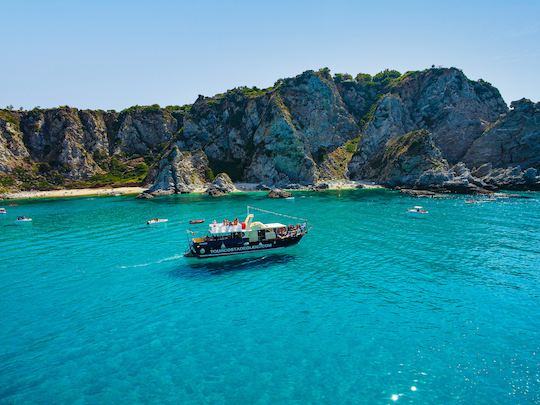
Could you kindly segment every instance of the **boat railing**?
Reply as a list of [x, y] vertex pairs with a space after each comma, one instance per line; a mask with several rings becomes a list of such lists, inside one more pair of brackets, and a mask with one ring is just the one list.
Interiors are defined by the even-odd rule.
[[252, 206], [247, 205], [247, 213], [250, 214], [250, 211], [253, 210], [265, 213], [283, 217], [291, 219], [294, 219], [304, 223], [307, 225], [308, 221], [307, 219], [289, 215], [276, 212], [268, 210], [262, 209]]

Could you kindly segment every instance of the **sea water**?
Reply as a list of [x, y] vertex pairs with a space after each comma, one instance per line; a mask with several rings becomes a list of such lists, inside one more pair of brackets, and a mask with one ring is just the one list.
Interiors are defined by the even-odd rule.
[[[345, 192], [297, 193], [294, 200], [269, 200], [262, 194], [243, 194], [214, 199], [201, 196], [176, 196], [142, 200], [120, 197], [20, 201], [0, 218], [0, 403], [206, 403], [210, 404], [345, 403], [426, 403], [443, 404], [539, 403], [540, 397], [540, 194], [524, 194], [530, 199], [509, 199], [479, 204], [465, 204], [466, 197], [418, 200], [385, 190], [362, 190]], [[296, 246], [274, 253], [201, 260], [184, 258], [187, 228], [203, 230], [212, 219], [244, 219], [247, 204], [310, 219], [310, 233]], [[408, 215], [407, 209], [420, 203], [430, 212], [426, 215]], [[145, 221], [153, 217], [169, 218], [168, 224], [145, 225]], [[32, 216], [32, 224], [14, 225], [17, 215]], [[190, 219], [205, 218], [205, 225], [187, 225]], [[256, 219], [274, 222], [277, 218], [262, 213]]]

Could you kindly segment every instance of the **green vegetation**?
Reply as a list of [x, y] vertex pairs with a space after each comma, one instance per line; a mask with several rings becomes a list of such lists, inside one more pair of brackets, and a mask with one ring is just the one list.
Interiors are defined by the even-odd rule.
[[16, 184], [15, 180], [12, 176], [4, 174], [0, 174], [0, 193], [8, 192], [10, 190], [14, 188]]
[[108, 173], [98, 174], [93, 176], [87, 180], [83, 180], [79, 182], [84, 184], [86, 186], [119, 185], [131, 183], [141, 183], [147, 176], [149, 167], [142, 158], [135, 159], [131, 162], [122, 163], [119, 159], [113, 157], [110, 161]]
[[265, 89], [259, 89], [258, 87], [254, 86], [250, 88], [246, 87], [238, 87], [237, 89], [241, 91], [243, 95], [247, 96], [248, 97], [256, 97], [261, 96], [267, 93], [268, 92], [273, 90], [273, 86]]
[[0, 120], [6, 121], [15, 126], [16, 129], [19, 130], [20, 124], [19, 116], [17, 114], [10, 111], [4, 110], [0, 110]]
[[390, 85], [394, 80], [399, 78], [401, 75], [401, 73], [395, 70], [393, 70], [385, 69], [384, 71], [380, 72], [373, 76], [373, 81], [380, 84], [384, 87], [386, 87]]
[[383, 94], [378, 94], [368, 110], [362, 117], [360, 120], [359, 124], [362, 129], [365, 130], [367, 126], [372, 119], [377, 108], [379, 100], [383, 97]]
[[172, 113], [173, 112], [184, 112], [186, 113], [190, 111], [192, 107], [192, 105], [191, 104], [188, 104], [180, 106], [178, 105], [171, 105], [164, 107], [165, 110]]
[[401, 82], [406, 79], [410, 77], [412, 77], [419, 73], [419, 71], [408, 71], [406, 72], [396, 79], [394, 80], [394, 84], [400, 83]]
[[336, 82], [340, 82], [353, 80], [352, 76], [350, 74], [344, 73], [346, 74], [341, 73], [337, 73], [335, 74], [334, 75], [334, 79]]
[[323, 67], [317, 72], [320, 74], [325, 78], [329, 80], [331, 79], [331, 72], [329, 68], [327, 67]]
[[[64, 177], [56, 171], [51, 171], [47, 164], [42, 164], [38, 165], [34, 165], [28, 168], [19, 167], [14, 169], [10, 175], [5, 175], [3, 182], [6, 188], [11, 189], [18, 188], [22, 190], [47, 190], [59, 188], [64, 182]], [[41, 169], [43, 173], [39, 173]]]
[[142, 106], [138, 105], [132, 106], [121, 111], [121, 115], [123, 113], [144, 112], [157, 112], [161, 111], [161, 108], [159, 104], [152, 104], [154, 105]]
[[344, 144], [344, 148], [347, 153], [354, 154], [357, 150], [360, 137], [356, 137], [348, 141]]
[[205, 174], [206, 178], [210, 181], [213, 181], [215, 179], [215, 175], [213, 171], [210, 167], [207, 167], [205, 170]]
[[362, 73], [358, 73], [355, 78], [355, 80], [359, 83], [372, 83], [373, 81], [372, 77], [370, 74]]
[[325, 153], [320, 156], [321, 178], [336, 179], [341, 179], [345, 178], [349, 162], [354, 154], [357, 150], [360, 137], [356, 137], [348, 141], [343, 145], [330, 152]]
[[81, 180], [71, 180], [65, 177], [65, 173], [69, 170], [67, 167], [61, 167], [47, 162], [43, 162], [26, 167], [19, 167], [14, 169], [12, 173], [8, 174], [0, 174], [0, 192], [6, 192], [17, 189], [22, 190], [47, 190], [63, 188], [76, 188], [110, 186], [118, 186], [138, 184], [144, 181], [148, 173], [149, 167], [143, 158], [134, 159], [126, 162], [123, 162], [116, 158], [111, 158], [109, 162], [102, 164], [108, 169], [105, 173], [95, 175], [87, 179]]

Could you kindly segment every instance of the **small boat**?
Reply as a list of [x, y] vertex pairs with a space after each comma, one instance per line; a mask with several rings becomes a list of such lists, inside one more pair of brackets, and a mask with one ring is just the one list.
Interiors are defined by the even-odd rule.
[[23, 216], [18, 216], [16, 220], [16, 223], [27, 223], [32, 222], [32, 218], [27, 217]]
[[[219, 223], [214, 220], [209, 226], [208, 234], [203, 237], [194, 237], [189, 239], [189, 246], [184, 257], [205, 258], [242, 254], [264, 251], [296, 245], [308, 233], [307, 220], [260, 209], [248, 206], [248, 211], [245, 220], [241, 222], [235, 220], [231, 222], [226, 220]], [[300, 221], [297, 223], [288, 225], [280, 223], [265, 223], [254, 221], [254, 214], [250, 213], [250, 209], [281, 216]], [[195, 233], [187, 231], [191, 234]]]
[[203, 219], [193, 219], [195, 220], [190, 220], [189, 223], [192, 224], [200, 224], [205, 222], [205, 220]]
[[152, 219], [147, 221], [146, 224], [149, 225], [159, 223], [164, 223], [168, 222], [168, 219], [162, 218], [154, 218]]
[[408, 213], [417, 214], [426, 214], [429, 212], [426, 210], [421, 206], [415, 206], [411, 209], [408, 209], [407, 211]]
[[4, 208], [0, 208], [0, 214], [7, 214], [7, 210]]

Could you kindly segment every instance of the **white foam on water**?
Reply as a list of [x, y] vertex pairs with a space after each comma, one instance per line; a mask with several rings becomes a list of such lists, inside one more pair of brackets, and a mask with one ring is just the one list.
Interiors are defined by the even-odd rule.
[[122, 265], [118, 267], [124, 269], [130, 268], [145, 267], [152, 265], [157, 264], [158, 264], [169, 261], [176, 260], [182, 257], [182, 255], [176, 255], [164, 258], [157, 261], [150, 262], [137, 264], [133, 265]]

